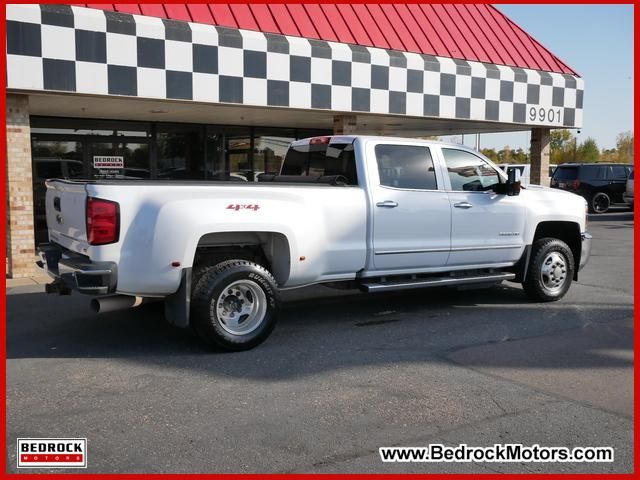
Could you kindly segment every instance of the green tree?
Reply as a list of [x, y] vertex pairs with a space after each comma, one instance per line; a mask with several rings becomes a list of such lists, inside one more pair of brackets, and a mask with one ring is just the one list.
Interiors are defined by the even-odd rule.
[[602, 150], [600, 154], [600, 160], [604, 162], [618, 162], [618, 151], [615, 147], [610, 149], [602, 149]]
[[513, 151], [508, 145], [504, 147], [504, 148], [497, 152], [497, 156], [499, 164], [500, 163], [515, 163], [513, 160]]
[[555, 129], [550, 132], [550, 156], [551, 163], [556, 164], [573, 161], [576, 138], [568, 129]]
[[498, 162], [498, 156], [496, 150], [492, 148], [482, 148], [480, 152], [494, 162]]
[[555, 129], [550, 131], [550, 145], [552, 150], [559, 151], [563, 150], [570, 142], [573, 137], [572, 133], [566, 129]]
[[616, 144], [617, 152], [617, 160], [622, 163], [633, 163], [634, 157], [634, 134], [630, 131], [626, 131], [628, 132], [623, 132], [618, 135]]
[[600, 152], [596, 142], [592, 137], [588, 137], [585, 141], [581, 143], [577, 149], [577, 161], [591, 163], [598, 161], [600, 157]]
[[529, 156], [527, 152], [526, 152], [521, 148], [519, 148], [512, 154], [513, 158], [513, 163], [518, 164], [525, 164], [530, 162]]

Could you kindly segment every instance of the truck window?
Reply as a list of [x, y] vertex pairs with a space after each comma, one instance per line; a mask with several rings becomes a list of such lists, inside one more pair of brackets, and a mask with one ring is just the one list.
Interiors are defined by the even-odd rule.
[[607, 172], [610, 167], [601, 165], [581, 165], [580, 177], [585, 179], [594, 180], [605, 180], [607, 177]]
[[349, 185], [358, 185], [354, 148], [352, 143], [322, 143], [320, 144], [308, 144], [290, 147], [286, 154], [281, 171], [281, 175], [296, 175], [317, 177], [324, 176], [343, 175], [347, 180]]
[[555, 171], [553, 177], [554, 180], [564, 181], [569, 180], [573, 180], [577, 179], [578, 173], [578, 167], [568, 167], [558, 166]]
[[429, 148], [421, 146], [381, 144], [375, 147], [375, 152], [381, 185], [397, 188], [436, 190], [437, 184], [433, 162]]
[[449, 175], [452, 191], [485, 191], [490, 190], [500, 183], [500, 178], [498, 174], [489, 164], [479, 157], [471, 153], [462, 150], [443, 148], [442, 151]]
[[610, 178], [619, 179], [626, 179], [628, 175], [628, 172], [627, 167], [621, 165], [619, 166], [612, 166], [611, 169], [612, 173], [612, 177]]

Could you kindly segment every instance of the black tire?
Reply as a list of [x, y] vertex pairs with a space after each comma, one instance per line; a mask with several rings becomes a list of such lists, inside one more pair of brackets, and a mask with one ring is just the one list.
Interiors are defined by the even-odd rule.
[[[214, 266], [204, 267], [199, 279], [193, 287], [191, 305], [191, 322], [194, 329], [204, 342], [212, 347], [229, 351], [239, 351], [251, 349], [266, 340], [275, 327], [279, 302], [276, 282], [273, 276], [263, 267], [253, 262], [240, 259], [226, 260]], [[227, 298], [232, 301], [230, 308], [240, 307], [243, 302], [236, 294], [227, 294], [229, 286], [241, 280], [243, 285], [261, 290], [264, 296], [262, 301], [258, 300], [262, 295], [258, 290], [257, 294], [246, 293], [246, 298], [254, 298], [253, 303], [264, 305], [256, 316], [245, 315], [253, 323], [258, 322], [253, 330], [240, 334], [234, 332], [234, 328], [224, 322], [225, 309], [220, 316], [219, 302]], [[232, 317], [236, 314], [235, 310], [229, 310]], [[245, 316], [238, 314], [239, 318]]]
[[611, 205], [611, 200], [609, 196], [604, 192], [596, 192], [591, 198], [589, 202], [589, 209], [590, 213], [601, 214], [606, 213], [609, 209]]
[[[575, 263], [572, 251], [566, 243], [560, 240], [552, 238], [543, 238], [536, 241], [533, 246], [526, 278], [523, 284], [524, 293], [532, 300], [538, 302], [549, 302], [556, 301], [563, 297], [570, 288], [575, 270]], [[548, 284], [555, 284], [561, 276], [562, 280], [561, 285], [556, 284], [554, 288], [550, 288]], [[561, 258], [565, 268], [560, 267], [558, 262], [553, 259]], [[550, 257], [553, 261], [548, 264]]]

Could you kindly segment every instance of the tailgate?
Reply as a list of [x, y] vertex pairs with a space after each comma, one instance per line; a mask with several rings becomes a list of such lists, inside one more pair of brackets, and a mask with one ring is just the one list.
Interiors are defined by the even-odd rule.
[[84, 253], [87, 246], [85, 210], [87, 195], [84, 182], [57, 180], [50, 180], [45, 183], [47, 187], [46, 196], [46, 217], [49, 236], [49, 240], [74, 251]]

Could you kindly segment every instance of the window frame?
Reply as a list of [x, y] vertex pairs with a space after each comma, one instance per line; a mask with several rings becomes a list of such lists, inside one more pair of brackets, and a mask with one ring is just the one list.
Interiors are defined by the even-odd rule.
[[[389, 140], [387, 141], [375, 141], [368, 144], [366, 149], [367, 153], [367, 157], [370, 161], [368, 170], [376, 176], [371, 179], [373, 184], [380, 188], [398, 191], [433, 192], [443, 192], [443, 180], [440, 168], [440, 164], [436, 150], [433, 144], [418, 141], [412, 142], [399, 140], [397, 141]], [[379, 171], [377, 158], [375, 150], [378, 145], [419, 147], [426, 148], [429, 152], [433, 165], [436, 185], [436, 189], [425, 189], [396, 187], [382, 184]]]
[[480, 191], [468, 190], [470, 191], [460, 190], [454, 190], [452, 187], [445, 158], [444, 150], [455, 150], [467, 153], [477, 158], [486, 164], [495, 171], [499, 179], [500, 183], [505, 183], [508, 178], [506, 173], [489, 159], [483, 156], [477, 152], [466, 148], [460, 148], [454, 145], [440, 145], [438, 150], [441, 164], [446, 184], [446, 193], [484, 194], [482, 195], [491, 194], [497, 193], [492, 189]]

